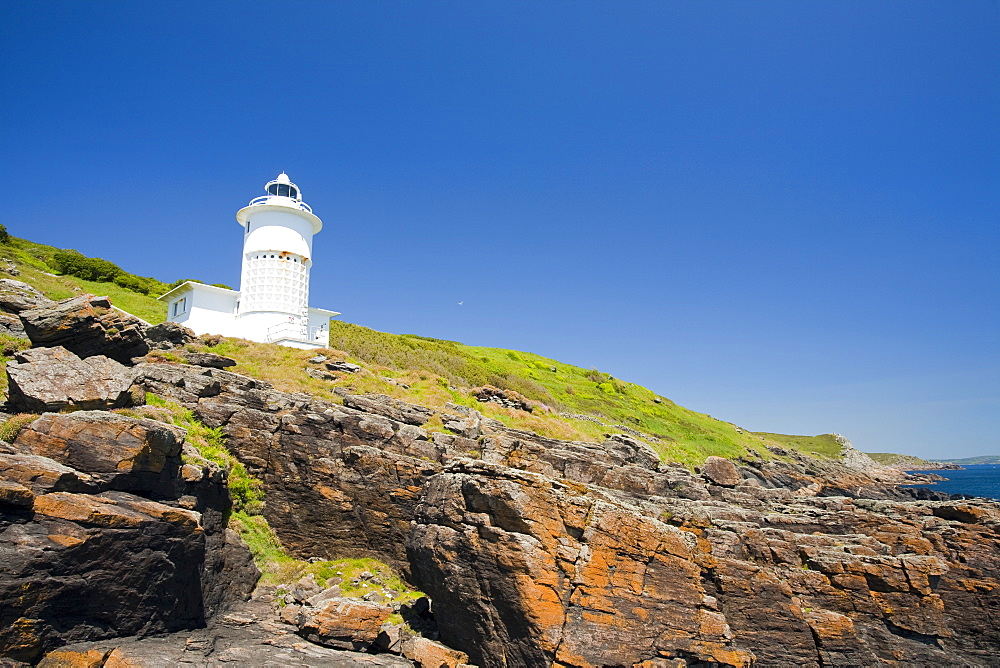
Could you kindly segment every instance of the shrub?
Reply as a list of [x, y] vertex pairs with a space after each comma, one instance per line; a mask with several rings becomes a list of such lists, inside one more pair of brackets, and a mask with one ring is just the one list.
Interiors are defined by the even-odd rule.
[[123, 273], [114, 277], [113, 281], [116, 285], [144, 294], [149, 294], [150, 288], [147, 282], [136, 276], [127, 273]]
[[11, 236], [6, 229], [5, 225], [0, 224], [0, 243], [6, 244], [10, 242]]
[[75, 276], [88, 280], [104, 282], [113, 282], [116, 277], [124, 273], [122, 269], [109, 261], [98, 258], [89, 258], [74, 250], [59, 250], [52, 255], [52, 262], [56, 270], [61, 273]]

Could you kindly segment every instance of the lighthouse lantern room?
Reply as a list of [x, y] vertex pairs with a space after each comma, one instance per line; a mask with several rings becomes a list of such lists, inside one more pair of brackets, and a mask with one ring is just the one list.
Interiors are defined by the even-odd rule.
[[244, 229], [241, 277], [239, 291], [187, 281], [158, 298], [168, 305], [168, 320], [187, 326], [198, 334], [218, 334], [301, 348], [327, 347], [329, 335], [329, 319], [340, 313], [308, 306], [313, 236], [322, 229], [322, 221], [302, 199], [301, 190], [282, 173], [264, 186], [267, 195], [255, 199], [237, 212], [236, 219]]

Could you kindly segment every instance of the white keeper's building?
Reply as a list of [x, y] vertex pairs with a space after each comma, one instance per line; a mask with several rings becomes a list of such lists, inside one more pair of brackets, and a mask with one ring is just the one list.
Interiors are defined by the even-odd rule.
[[283, 173], [265, 185], [267, 195], [253, 200], [236, 214], [236, 220], [245, 228], [240, 286], [238, 291], [187, 281], [157, 298], [168, 305], [167, 320], [182, 324], [198, 334], [216, 334], [301, 348], [327, 347], [329, 338], [329, 319], [340, 313], [308, 306], [310, 269], [312, 265], [312, 239], [322, 228], [322, 222], [302, 200], [300, 189]]

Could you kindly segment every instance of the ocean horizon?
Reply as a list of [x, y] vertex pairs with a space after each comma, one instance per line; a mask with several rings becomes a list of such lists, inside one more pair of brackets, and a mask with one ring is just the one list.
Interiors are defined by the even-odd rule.
[[906, 487], [921, 488], [953, 494], [966, 494], [1000, 500], [1000, 465], [993, 464], [967, 465], [961, 470], [914, 470], [907, 473], [927, 473], [940, 475], [948, 479], [932, 484], [905, 485]]

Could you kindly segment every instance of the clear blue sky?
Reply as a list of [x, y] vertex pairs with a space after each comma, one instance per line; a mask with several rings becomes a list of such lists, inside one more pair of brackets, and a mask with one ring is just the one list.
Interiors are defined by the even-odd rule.
[[6, 2], [0, 36], [4, 83], [0, 107], [0, 158], [5, 190], [0, 219], [16, 235], [110, 259], [136, 274], [238, 283], [241, 232], [233, 214], [284, 169], [327, 225], [315, 242], [311, 303], [373, 328], [532, 351], [640, 383], [682, 404], [753, 429], [805, 434], [840, 431], [863, 449], [942, 457], [1000, 453], [1000, 231], [1000, 4], [989, 1], [740, 2]]

